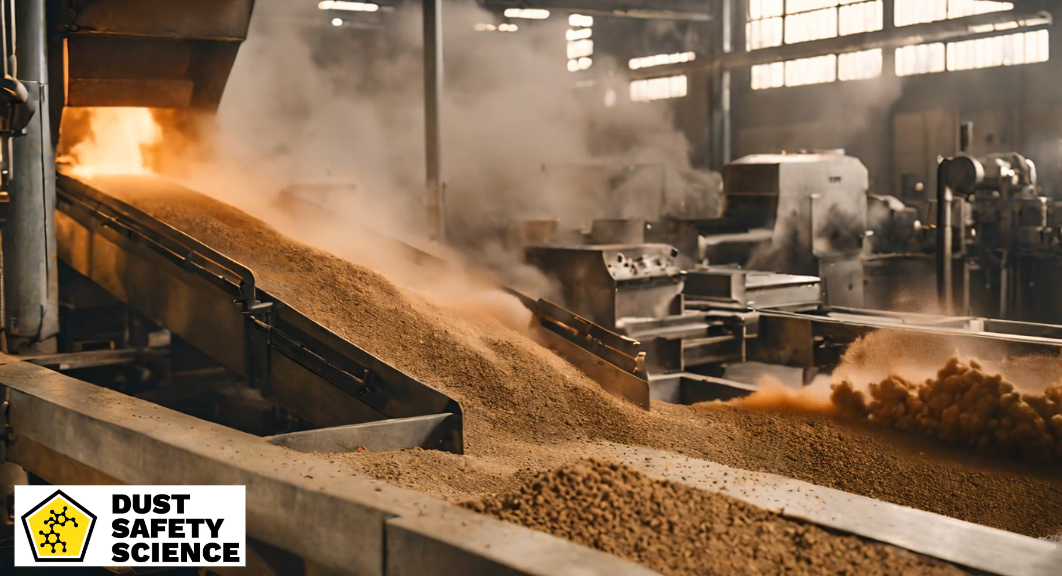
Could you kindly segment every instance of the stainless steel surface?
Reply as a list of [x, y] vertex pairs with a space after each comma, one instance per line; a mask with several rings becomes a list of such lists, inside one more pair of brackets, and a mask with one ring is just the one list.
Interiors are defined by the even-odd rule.
[[[247, 536], [303, 558], [307, 562], [341, 574], [380, 576], [387, 574], [454, 574], [453, 570], [472, 576], [496, 574], [499, 566], [507, 568], [506, 574], [544, 576], [555, 574], [615, 576], [646, 576], [653, 573], [633, 564], [529, 529], [481, 516], [429, 496], [351, 474], [349, 468], [271, 444], [261, 438], [216, 425], [6, 357], [0, 355], [0, 386], [11, 395], [10, 424], [14, 431], [7, 458], [54, 484], [208, 485], [227, 484], [247, 486]], [[439, 562], [442, 549], [464, 560], [447, 566]]]
[[[841, 151], [773, 155], [751, 155], [736, 160], [724, 167], [724, 185], [727, 205], [726, 216], [740, 221], [749, 228], [767, 227], [774, 229], [773, 246], [777, 249], [786, 248], [798, 257], [858, 253], [862, 245], [862, 235], [867, 231], [867, 208], [866, 193], [869, 187], [869, 176], [866, 167], [857, 159], [846, 155]], [[771, 270], [780, 272], [799, 273], [793, 270]]]
[[12, 162], [13, 177], [10, 188], [9, 220], [3, 232], [4, 278], [3, 297], [6, 316], [3, 320], [10, 350], [36, 345], [53, 337], [58, 333], [58, 276], [57, 271], [54, 211], [55, 207], [55, 153], [49, 117], [44, 111], [48, 109], [47, 64], [45, 60], [45, 43], [44, 0], [21, 1], [16, 11], [17, 29], [18, 73], [38, 111], [30, 121], [24, 136], [12, 139]]
[[652, 399], [675, 404], [692, 404], [711, 401], [726, 401], [747, 396], [755, 391], [755, 386], [727, 379], [704, 376], [690, 373], [678, 372], [651, 377], [649, 382]]
[[725, 307], [729, 305], [741, 308], [768, 308], [802, 306], [816, 306], [822, 302], [822, 291], [821, 282], [818, 277], [781, 274], [770, 272], [751, 271], [733, 268], [708, 268], [687, 272], [684, 293], [688, 302], [705, 300], [708, 305]]
[[[806, 367], [831, 367], [837, 364], [845, 348], [860, 337], [877, 330], [888, 330], [940, 336], [969, 356], [991, 361], [1013, 356], [1056, 356], [1062, 353], [1062, 339], [1034, 335], [1039, 332], [1033, 329], [1023, 330], [1017, 326], [999, 325], [979, 318], [935, 316], [896, 313], [882, 314], [875, 311], [842, 310], [816, 314], [775, 311], [759, 311], [759, 335], [749, 355], [750, 359], [771, 364]], [[1006, 328], [1006, 332], [985, 330], [987, 324], [998, 330]]]
[[771, 474], [745, 471], [709, 462], [645, 448], [616, 446], [613, 455], [650, 476], [729, 496], [759, 507], [777, 511], [784, 516], [901, 547], [922, 554], [992, 574], [1011, 576], [1054, 576], [1062, 562], [1062, 549], [1052, 543], [832, 489]]
[[265, 438], [269, 443], [304, 452], [323, 452], [334, 453], [357, 452], [362, 450], [380, 452], [417, 448], [434, 449], [447, 449], [441, 446], [450, 438], [450, 434], [442, 428], [444, 423], [452, 414], [439, 414], [418, 417], [400, 418], [367, 423], [319, 429], [278, 435]]
[[565, 303], [574, 312], [610, 330], [616, 329], [624, 318], [658, 318], [681, 312], [681, 295], [684, 272], [678, 268], [675, 259], [677, 251], [670, 246], [659, 244], [639, 244], [635, 245], [571, 246], [529, 247], [526, 252], [528, 261], [547, 274], [557, 279], [562, 287]]

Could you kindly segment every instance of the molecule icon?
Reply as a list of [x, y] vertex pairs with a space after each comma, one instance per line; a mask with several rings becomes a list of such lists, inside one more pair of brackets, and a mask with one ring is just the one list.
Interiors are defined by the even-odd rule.
[[61, 545], [64, 553], [66, 552], [66, 542], [60, 541], [60, 533], [55, 530], [55, 526], [65, 527], [68, 522], [73, 524], [74, 527], [78, 527], [76, 519], [67, 515], [67, 508], [65, 505], [61, 513], [57, 513], [53, 510], [49, 510], [52, 517], [43, 522], [50, 527], [48, 534], [42, 530], [38, 532], [45, 537], [45, 541], [38, 546], [42, 548], [47, 545], [51, 547], [51, 553], [55, 553], [57, 545]]

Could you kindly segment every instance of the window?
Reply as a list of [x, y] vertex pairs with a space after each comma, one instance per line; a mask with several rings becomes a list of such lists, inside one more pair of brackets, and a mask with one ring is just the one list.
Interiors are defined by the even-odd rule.
[[749, 22], [746, 27], [746, 40], [747, 50], [750, 51], [769, 47], [780, 46], [783, 41], [783, 18], [777, 17], [775, 18], [768, 18]]
[[946, 68], [945, 45], [941, 43], [928, 44], [902, 47], [896, 50], [896, 76], [904, 76], [943, 72]]
[[883, 22], [883, 0], [785, 0], [750, 0], [746, 29], [746, 42], [748, 51], [759, 49], [822, 39], [851, 34], [881, 30]]
[[683, 97], [687, 95], [688, 85], [688, 78], [684, 75], [642, 80], [635, 80], [630, 83], [630, 99], [634, 102], [648, 102], [658, 100]]
[[694, 52], [683, 52], [685, 53], [665, 54], [629, 59], [629, 68], [632, 70], [670, 64], [689, 62], [695, 60], [696, 56]]
[[785, 85], [789, 87], [832, 82], [836, 80], [837, 74], [837, 55], [827, 55], [816, 57], [793, 60], [785, 62]]
[[[883, 29], [883, 0], [749, 0], [748, 20], [746, 28], [747, 47], [749, 51], [765, 48], [875, 31]], [[752, 66], [752, 88], [756, 90], [786, 86], [798, 86], [846, 80], [856, 80], [881, 76], [881, 50], [869, 50], [850, 54], [825, 56]]]
[[756, 65], [752, 67], [752, 89], [757, 90], [781, 87], [785, 85], [785, 62], [770, 63], [772, 64]]
[[945, 44], [939, 43], [904, 47], [896, 50], [896, 72], [898, 76], [944, 72], [1038, 63], [1049, 61], [1049, 31], [1040, 30], [993, 37], [976, 39]]
[[592, 65], [592, 57], [594, 45], [592, 37], [593, 16], [573, 14], [569, 16], [569, 28], [566, 32], [567, 46], [567, 67], [570, 72], [577, 72], [589, 69]]
[[988, 13], [1013, 10], [1014, 6], [1012, 2], [1005, 2], [982, 0], [895, 0], [895, 6], [894, 21], [896, 26], [905, 26]]
[[540, 9], [530, 9], [511, 8], [504, 10], [503, 14], [506, 18], [521, 19], [545, 19], [549, 18], [550, 13], [548, 10]]
[[881, 30], [883, 26], [883, 2], [877, 1], [875, 2], [861, 2], [840, 7], [839, 16], [839, 35], [848, 35]]
[[790, 15], [785, 18], [785, 43], [790, 44], [835, 37], [838, 35], [837, 28], [837, 9], [829, 9]]
[[1049, 34], [1047, 30], [1037, 31], [948, 43], [947, 48], [947, 67], [949, 71], [965, 70], [1046, 62], [1049, 57]]
[[883, 65], [883, 57], [881, 48], [839, 55], [838, 62], [838, 79], [842, 81], [858, 80], [875, 78], [881, 76]]

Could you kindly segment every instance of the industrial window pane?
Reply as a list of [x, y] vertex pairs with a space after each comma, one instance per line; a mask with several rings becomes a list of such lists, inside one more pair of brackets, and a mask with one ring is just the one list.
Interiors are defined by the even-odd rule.
[[670, 64], [690, 62], [696, 59], [696, 54], [693, 52], [683, 52], [685, 53], [662, 54], [637, 58], [633, 58], [629, 60], [629, 68], [632, 70]]
[[783, 40], [783, 18], [777, 17], [749, 22], [746, 26], [746, 30], [747, 50], [751, 51], [762, 48], [780, 46]]
[[1034, 63], [1047, 62], [1049, 59], [1049, 30], [1042, 30], [1034, 32], [1025, 33], [1025, 49], [1026, 63]]
[[896, 26], [906, 26], [915, 24], [932, 22], [946, 19], [948, 12], [948, 0], [895, 0], [894, 11], [894, 22]]
[[941, 43], [929, 44], [903, 47], [896, 50], [896, 76], [904, 76], [943, 72], [946, 68], [945, 45]]
[[838, 5], [838, 0], [786, 0], [786, 13], [789, 14], [812, 11], [830, 7], [834, 7]]
[[750, 21], [781, 16], [784, 14], [784, 0], [749, 0], [749, 11], [748, 18]]
[[785, 43], [790, 44], [833, 37], [837, 37], [837, 9], [827, 9], [785, 17]]
[[993, 67], [1026, 64], [1046, 61], [1048, 57], [1049, 39], [1047, 30], [1038, 31], [949, 43], [947, 47], [947, 69], [951, 71], [977, 69]]
[[839, 35], [847, 35], [882, 30], [883, 26], [883, 2], [879, 0], [871, 2], [863, 2], [842, 6], [839, 13]]
[[839, 55], [838, 63], [838, 78], [842, 81], [869, 79], [881, 76], [883, 64], [883, 57], [881, 48]]
[[948, 18], [952, 19], [987, 13], [1013, 10], [1014, 6], [1011, 2], [1006, 2], [979, 0], [950, 0], [948, 8]]
[[837, 55], [827, 55], [818, 57], [794, 60], [785, 62], [785, 83], [787, 87], [834, 82], [837, 75]]
[[574, 59], [589, 56], [593, 54], [593, 40], [588, 39], [567, 42], [567, 57], [570, 59]]
[[686, 75], [631, 81], [630, 86], [630, 99], [634, 102], [646, 102], [665, 99], [683, 97], [687, 95], [688, 80]]
[[895, 0], [895, 26], [903, 26], [958, 18], [987, 13], [1013, 10], [1013, 3], [987, 0]]
[[752, 66], [751, 72], [752, 80], [752, 89], [757, 90], [781, 87], [785, 85], [785, 62], [777, 62], [775, 63]]

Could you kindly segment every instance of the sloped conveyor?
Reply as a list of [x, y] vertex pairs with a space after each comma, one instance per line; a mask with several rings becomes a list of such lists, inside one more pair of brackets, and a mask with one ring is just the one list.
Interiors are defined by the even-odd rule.
[[449, 414], [430, 439], [430, 447], [462, 453], [461, 410], [457, 402], [345, 340], [257, 286], [251, 270], [176, 229], [72, 177], [58, 177], [56, 225], [59, 257], [73, 268], [133, 308], [180, 337], [316, 426], [329, 427], [408, 417]]

